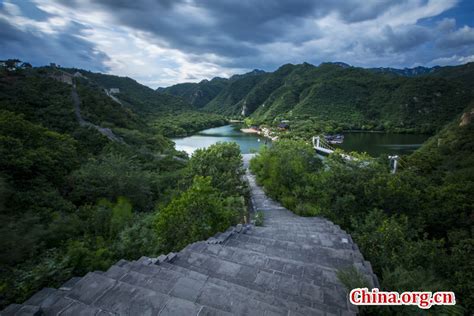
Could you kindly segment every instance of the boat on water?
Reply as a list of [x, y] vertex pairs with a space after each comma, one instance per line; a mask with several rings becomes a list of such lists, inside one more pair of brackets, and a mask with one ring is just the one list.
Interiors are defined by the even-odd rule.
[[337, 134], [333, 135], [324, 135], [325, 140], [329, 143], [332, 144], [339, 144], [343, 143], [344, 139], [344, 135], [340, 134]]

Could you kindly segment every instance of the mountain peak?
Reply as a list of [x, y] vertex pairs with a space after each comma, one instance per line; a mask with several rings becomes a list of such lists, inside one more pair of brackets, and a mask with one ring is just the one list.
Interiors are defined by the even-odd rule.
[[320, 64], [320, 66], [327, 65], [333, 65], [338, 66], [344, 68], [348, 68], [352, 67], [352, 66], [346, 63], [342, 62], [324, 62]]

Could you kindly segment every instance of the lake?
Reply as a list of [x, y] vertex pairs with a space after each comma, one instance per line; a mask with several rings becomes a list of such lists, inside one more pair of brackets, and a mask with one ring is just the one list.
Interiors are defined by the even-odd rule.
[[419, 148], [429, 137], [427, 134], [400, 134], [388, 133], [366, 132], [351, 132], [349, 133], [343, 133], [344, 137], [344, 143], [337, 145], [333, 145], [334, 147], [342, 149], [346, 151], [351, 151], [366, 152], [372, 156], [376, 157], [382, 154], [399, 154], [397, 155], [409, 154]]
[[[357, 132], [351, 132], [349, 133], [344, 133], [345, 138], [343, 144], [332, 146], [339, 147], [347, 151], [353, 151], [366, 152], [373, 156], [378, 156], [382, 154], [408, 154], [419, 148], [424, 141], [426, 141], [429, 136], [421, 134], [395, 134], [379, 133]], [[203, 130], [191, 136], [171, 139], [176, 143], [176, 149], [192, 154], [197, 148], [206, 148], [218, 142], [226, 142], [235, 141], [240, 147], [242, 153], [249, 153], [256, 150], [265, 145], [265, 141], [271, 145], [271, 141], [259, 135], [243, 133], [238, 129], [238, 125], [227, 125], [219, 127]]]
[[197, 148], [206, 148], [218, 142], [236, 142], [240, 147], [242, 153], [249, 153], [253, 150], [257, 152], [260, 147], [265, 146], [265, 142], [270, 145], [271, 141], [259, 135], [240, 132], [238, 125], [227, 125], [219, 127], [207, 129], [199, 132], [191, 136], [171, 139], [175, 142], [177, 150], [184, 151], [191, 155]]

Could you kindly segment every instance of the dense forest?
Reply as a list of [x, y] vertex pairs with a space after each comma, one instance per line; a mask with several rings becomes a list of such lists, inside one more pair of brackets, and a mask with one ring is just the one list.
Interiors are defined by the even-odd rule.
[[[241, 161], [240, 150], [236, 144], [219, 144], [198, 152], [189, 160], [185, 154], [175, 151], [172, 142], [161, 134], [171, 135], [162, 129], [175, 129], [181, 134], [211, 124], [223, 124], [222, 117], [215, 115], [195, 114], [187, 104], [180, 111], [179, 106], [184, 101], [168, 95], [163, 96], [148, 88], [135, 89], [138, 84], [130, 79], [66, 70], [49, 67], [0, 71], [0, 215], [2, 224], [0, 230], [0, 309], [11, 302], [21, 302], [45, 286], [58, 286], [71, 277], [95, 270], [105, 269], [121, 258], [136, 259], [144, 255], [154, 256], [181, 248], [185, 244], [208, 237], [242, 220], [245, 216], [246, 190], [241, 178]], [[117, 88], [121, 91], [115, 100], [106, 94], [103, 89]], [[74, 107], [74, 91], [80, 101], [79, 110]], [[170, 112], [183, 117], [179, 122], [174, 120]]]

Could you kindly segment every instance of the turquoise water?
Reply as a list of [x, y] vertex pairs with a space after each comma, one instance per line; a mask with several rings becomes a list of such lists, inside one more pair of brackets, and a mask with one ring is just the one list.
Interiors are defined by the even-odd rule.
[[266, 141], [268, 145], [272, 141], [259, 135], [243, 133], [238, 129], [238, 125], [228, 125], [204, 130], [191, 136], [172, 139], [175, 143], [176, 150], [184, 151], [190, 154], [199, 148], [206, 148], [218, 142], [236, 142], [240, 147], [242, 153], [249, 153], [253, 151], [257, 151], [260, 147], [265, 146]]
[[[380, 133], [352, 132], [350, 133], [344, 133], [345, 138], [343, 144], [332, 146], [341, 148], [347, 151], [353, 151], [366, 152], [373, 156], [378, 156], [382, 154], [409, 154], [418, 148], [427, 140], [428, 136], [421, 134], [394, 134]], [[191, 136], [173, 139], [176, 145], [176, 149], [184, 151], [190, 154], [199, 148], [206, 148], [218, 142], [228, 142], [235, 141], [240, 147], [242, 153], [249, 153], [257, 150], [264, 145], [266, 141], [269, 146], [271, 141], [259, 135], [242, 133], [239, 129], [238, 125], [227, 125], [225, 126], [203, 130]]]

